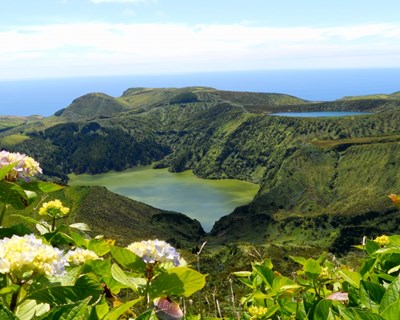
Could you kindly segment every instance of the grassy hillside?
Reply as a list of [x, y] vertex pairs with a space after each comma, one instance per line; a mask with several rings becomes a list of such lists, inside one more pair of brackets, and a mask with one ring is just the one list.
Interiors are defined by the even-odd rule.
[[[123, 169], [140, 164], [147, 164], [157, 161], [156, 167], [167, 167], [172, 171], [193, 170], [196, 175], [207, 178], [237, 178], [261, 184], [260, 192], [249, 206], [238, 208], [230, 215], [219, 220], [211, 232], [210, 243], [220, 244], [235, 241], [248, 241], [261, 244], [270, 241], [282, 245], [318, 246], [335, 251], [343, 250], [363, 235], [371, 236], [384, 231], [398, 231], [397, 217], [386, 196], [400, 189], [400, 172], [397, 161], [400, 157], [400, 101], [398, 95], [351, 98], [329, 102], [312, 102], [281, 94], [220, 91], [210, 88], [192, 87], [177, 89], [157, 89], [135, 88], [126, 90], [122, 97], [114, 98], [101, 94], [89, 94], [77, 99], [64, 110], [35, 124], [22, 124], [0, 134], [0, 147], [27, 153], [37, 158], [45, 169], [45, 175], [66, 179], [66, 173], [94, 173]], [[288, 111], [369, 111], [371, 115], [331, 118], [296, 118], [270, 117], [269, 112]], [[100, 225], [106, 222], [101, 214], [93, 209], [101, 193], [100, 189], [81, 204], [82, 218], [95, 216]], [[181, 218], [164, 213], [157, 218], [156, 230], [170, 219], [178, 224], [185, 224]], [[125, 225], [126, 217], [121, 213], [116, 225]], [[122, 212], [132, 210], [121, 199]], [[136, 222], [151, 226], [154, 220], [140, 220]], [[121, 236], [127, 235], [128, 229], [123, 229]], [[172, 228], [172, 233], [179, 232]]]
[[[205, 233], [198, 221], [191, 219], [180, 213], [162, 210], [113, 193], [102, 187], [66, 187], [62, 190], [51, 194], [43, 201], [48, 201], [52, 199], [61, 199], [63, 203], [71, 209], [70, 215], [61, 222], [70, 224], [76, 222], [85, 223], [90, 226], [90, 236], [102, 235], [107, 238], [116, 240], [119, 245], [125, 246], [132, 242], [144, 239], [153, 239], [157, 238], [166, 240], [177, 247], [194, 247]], [[20, 219], [14, 214], [20, 214], [35, 218], [39, 220], [43, 218], [38, 215], [36, 209], [39, 205], [39, 201], [43, 199], [39, 196], [39, 200], [27, 209], [20, 211], [8, 208], [4, 225], [16, 224]]]

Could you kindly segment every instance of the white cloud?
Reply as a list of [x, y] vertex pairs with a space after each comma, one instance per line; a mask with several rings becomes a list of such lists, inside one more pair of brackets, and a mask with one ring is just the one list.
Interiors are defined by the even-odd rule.
[[119, 74], [235, 70], [253, 70], [285, 68], [335, 68], [358, 67], [400, 67], [400, 24], [378, 24], [325, 28], [281, 28], [259, 27], [244, 25], [201, 25], [191, 26], [184, 24], [119, 24], [86, 23], [82, 24], [61, 24], [25, 27], [0, 31], [0, 42], [8, 45], [0, 47], [0, 73], [4, 77], [20, 77], [50, 75], [73, 75], [80, 74], [93, 75], [103, 73]]

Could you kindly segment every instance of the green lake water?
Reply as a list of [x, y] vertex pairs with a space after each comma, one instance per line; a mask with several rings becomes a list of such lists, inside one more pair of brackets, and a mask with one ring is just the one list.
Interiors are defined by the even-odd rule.
[[210, 231], [213, 225], [219, 218], [232, 212], [234, 208], [251, 202], [253, 198], [259, 189], [259, 185], [234, 179], [218, 180], [201, 179], [196, 177], [191, 171], [187, 171], [180, 173], [172, 173], [165, 169], [154, 169], [150, 166], [132, 168], [121, 172], [108, 172], [103, 174], [91, 175], [86, 174], [78, 175], [70, 175], [70, 186], [83, 185], [92, 185], [103, 186], [111, 191], [164, 210], [169, 210], [183, 213], [190, 217], [198, 220], [202, 225], [206, 232]]

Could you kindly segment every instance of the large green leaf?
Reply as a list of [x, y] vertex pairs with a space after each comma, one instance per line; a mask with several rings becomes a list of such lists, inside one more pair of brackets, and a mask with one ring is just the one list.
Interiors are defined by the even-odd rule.
[[277, 277], [274, 279], [272, 288], [276, 293], [281, 292], [288, 291], [292, 292], [300, 288], [301, 288], [301, 286], [292, 280], [286, 277], [280, 276], [281, 277]]
[[150, 296], [153, 298], [164, 296], [171, 296], [173, 295], [189, 297], [190, 296], [197, 291], [201, 290], [205, 284], [205, 280], [206, 276], [194, 270], [187, 267], [177, 267], [166, 270], [167, 271], [157, 276], [155, 280], [151, 283], [150, 288]]
[[32, 198], [25, 191], [22, 187], [17, 184], [5, 181], [0, 181], [0, 202], [10, 204], [16, 209], [20, 209], [21, 210], [28, 206]]
[[89, 297], [81, 301], [75, 303], [67, 304], [55, 308], [47, 315], [46, 315], [40, 319], [44, 320], [86, 320], [88, 312], [88, 305], [91, 297]]
[[63, 286], [59, 285], [50, 287], [41, 288], [32, 292], [28, 295], [27, 299], [33, 299], [38, 302], [47, 303], [53, 306], [67, 304], [73, 302], [77, 302], [85, 299], [90, 297], [89, 301], [92, 303], [99, 299], [103, 292], [103, 288], [94, 275], [87, 274], [78, 278], [74, 286]]
[[1, 304], [0, 305], [0, 319], [3, 320], [18, 320], [18, 319], [11, 311]]
[[352, 286], [358, 289], [359, 288], [360, 288], [361, 275], [357, 272], [355, 272], [347, 270], [341, 270], [338, 272], [340, 276]]
[[0, 239], [7, 237], [9, 238], [13, 236], [14, 235], [22, 236], [33, 233], [31, 232], [33, 231], [29, 229], [23, 224], [16, 224], [18, 225], [14, 225], [8, 228], [0, 228]]
[[398, 276], [395, 281], [390, 284], [385, 293], [382, 299], [379, 311], [380, 311], [380, 313], [383, 317], [388, 319], [392, 319], [393, 318], [388, 318], [387, 315], [392, 314], [397, 311], [399, 316], [400, 314], [400, 276]]
[[105, 283], [110, 291], [114, 294], [117, 294], [120, 290], [120, 289], [125, 287], [119, 282], [115, 280], [111, 273], [111, 262], [108, 260], [103, 260], [98, 259], [94, 260], [90, 260], [84, 264], [82, 272], [84, 273], [88, 273], [92, 272], [102, 279], [100, 280]]
[[255, 272], [262, 280], [265, 285], [270, 288], [272, 285], [275, 276], [272, 270], [269, 268], [265, 266], [261, 265], [253, 265], [253, 269]]
[[102, 256], [110, 252], [110, 248], [111, 246], [106, 240], [100, 239], [92, 239], [87, 242], [87, 249], [94, 251], [98, 256]]
[[7, 174], [19, 163], [17, 162], [15, 162], [8, 165], [4, 166], [0, 169], [0, 181], [4, 179]]
[[332, 305], [332, 301], [328, 300], [321, 300], [317, 305], [314, 312], [314, 316], [313, 319], [316, 320], [335, 320], [335, 317], [331, 309]]
[[15, 312], [16, 316], [21, 320], [31, 320], [34, 316], [36, 312], [37, 302], [34, 300], [26, 300], [19, 305], [18, 306]]
[[113, 264], [111, 268], [111, 273], [115, 280], [130, 288], [136, 292], [143, 290], [147, 283], [145, 279], [141, 278], [133, 277], [125, 273], [117, 264]]
[[129, 270], [140, 274], [145, 275], [146, 271], [146, 263], [138, 256], [128, 249], [116, 246], [111, 246], [111, 253], [115, 260], [123, 267], [129, 269]]
[[362, 279], [361, 284], [361, 288], [359, 296], [360, 300], [364, 307], [370, 309], [375, 312], [378, 313], [379, 307], [382, 299], [385, 292], [385, 289], [379, 284], [373, 282], [367, 281], [363, 281]]
[[64, 186], [63, 186], [49, 182], [38, 181], [34, 181], [34, 182], [21, 183], [21, 187], [25, 189], [26, 190], [32, 190], [30, 191], [49, 193], [54, 192], [60, 190], [64, 188]]
[[[375, 314], [367, 310], [362, 310], [354, 308], [348, 308], [342, 307], [338, 309], [341, 317], [340, 319], [347, 320], [386, 320], [377, 314]], [[393, 318], [393, 320], [394, 320], [398, 318]]]
[[116, 320], [121, 319], [120, 317], [137, 303], [141, 301], [144, 298], [142, 297], [135, 300], [130, 301], [121, 305], [118, 307], [111, 310], [104, 318], [104, 320]]
[[379, 243], [376, 242], [372, 240], [367, 239], [366, 242], [365, 248], [368, 255], [373, 255], [380, 247]]
[[322, 269], [319, 263], [315, 260], [311, 258], [309, 258], [305, 263], [303, 267], [303, 269], [306, 275], [310, 278], [315, 278], [319, 276], [322, 270]]

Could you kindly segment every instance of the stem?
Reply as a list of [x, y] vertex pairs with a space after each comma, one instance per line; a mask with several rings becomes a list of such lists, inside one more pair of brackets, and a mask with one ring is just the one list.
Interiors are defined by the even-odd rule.
[[4, 202], [3, 207], [0, 214], [0, 226], [2, 226], [3, 221], [7, 207], [7, 204], [5, 203]]
[[52, 221], [51, 232], [54, 232], [55, 228], [56, 217], [54, 216]]

